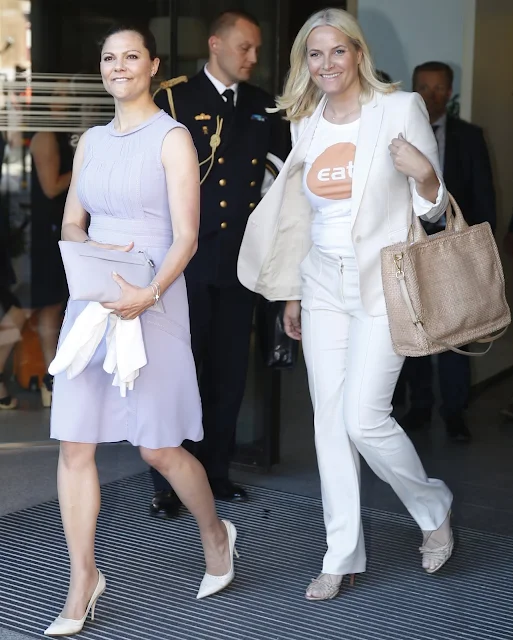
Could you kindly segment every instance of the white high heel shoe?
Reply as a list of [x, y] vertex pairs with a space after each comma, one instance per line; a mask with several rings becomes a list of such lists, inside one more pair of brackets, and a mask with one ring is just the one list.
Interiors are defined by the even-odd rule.
[[91, 611], [91, 620], [94, 621], [95, 611], [96, 604], [99, 598], [104, 592], [106, 588], [106, 580], [100, 570], [98, 570], [98, 582], [85, 611], [85, 615], [80, 620], [68, 619], [59, 615], [49, 627], [44, 632], [44, 636], [65, 636], [77, 634], [83, 629], [85, 622], [90, 611]]
[[201, 599], [214, 594], [222, 590], [226, 587], [233, 581], [235, 573], [233, 556], [240, 557], [235, 547], [237, 532], [235, 526], [230, 522], [226, 520], [221, 520], [227, 529], [230, 557], [230, 569], [227, 574], [220, 576], [216, 576], [206, 573], [205, 574], [202, 581], [197, 595], [197, 599]]

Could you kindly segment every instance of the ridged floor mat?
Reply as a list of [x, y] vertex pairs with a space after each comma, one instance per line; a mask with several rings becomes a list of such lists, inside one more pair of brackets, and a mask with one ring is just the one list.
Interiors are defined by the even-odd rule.
[[[148, 474], [143, 474], [102, 487], [102, 508], [97, 537], [97, 560], [108, 581], [107, 591], [97, 606], [95, 623], [88, 622], [79, 638], [87, 640], [511, 640], [513, 636], [513, 539], [460, 529], [455, 555], [441, 572], [429, 577], [420, 569], [419, 532], [410, 518], [366, 509], [363, 514], [369, 558], [367, 573], [357, 577], [355, 588], [345, 584], [340, 596], [330, 602], [314, 603], [305, 601], [304, 590], [310, 579], [319, 573], [325, 542], [320, 500], [249, 487], [251, 501], [242, 505], [218, 504], [220, 516], [230, 519], [238, 526], [238, 547], [241, 557], [236, 563], [236, 579], [222, 594], [199, 601], [195, 599], [204, 568], [197, 528], [191, 516], [185, 513], [173, 521], [152, 520], [147, 513], [152, 490]], [[68, 575], [67, 554], [56, 500], [0, 518], [0, 626], [37, 638], [59, 612], [66, 595]]]

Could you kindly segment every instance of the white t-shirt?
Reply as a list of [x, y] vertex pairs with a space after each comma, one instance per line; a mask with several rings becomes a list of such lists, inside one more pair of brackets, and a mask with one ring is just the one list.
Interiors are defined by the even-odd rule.
[[323, 251], [340, 255], [353, 255], [350, 230], [352, 202], [352, 187], [356, 146], [360, 124], [360, 119], [348, 124], [332, 124], [321, 116], [305, 160], [303, 179], [303, 188], [315, 214], [312, 223], [312, 242]]

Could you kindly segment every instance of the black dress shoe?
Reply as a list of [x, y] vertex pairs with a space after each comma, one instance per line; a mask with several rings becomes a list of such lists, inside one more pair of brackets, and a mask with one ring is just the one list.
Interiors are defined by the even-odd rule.
[[455, 442], [467, 443], [471, 441], [472, 437], [463, 417], [461, 414], [448, 417], [445, 421], [446, 423], [447, 433], [450, 439]]
[[155, 493], [150, 506], [150, 515], [163, 518], [175, 518], [178, 514], [182, 503], [174, 491], [160, 491]]
[[228, 479], [217, 479], [213, 480], [210, 480], [210, 483], [214, 497], [220, 500], [234, 502], [246, 502], [248, 498], [247, 492], [242, 487], [235, 485]]
[[431, 409], [421, 408], [411, 408], [403, 417], [400, 422], [401, 427], [406, 431], [415, 431], [427, 426], [431, 423], [432, 412]]

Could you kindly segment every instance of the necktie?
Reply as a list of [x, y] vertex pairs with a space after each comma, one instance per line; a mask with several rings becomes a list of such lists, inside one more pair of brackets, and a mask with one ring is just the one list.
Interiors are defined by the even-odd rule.
[[226, 103], [226, 112], [228, 116], [232, 115], [235, 107], [234, 102], [235, 93], [233, 89], [226, 89], [222, 94], [225, 99]]
[[432, 129], [435, 136], [436, 137], [437, 130], [438, 130], [440, 125], [432, 125]]

